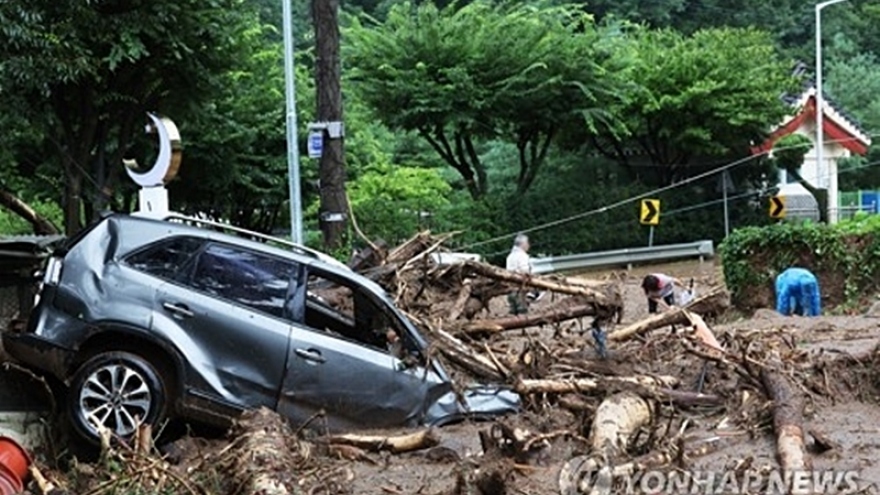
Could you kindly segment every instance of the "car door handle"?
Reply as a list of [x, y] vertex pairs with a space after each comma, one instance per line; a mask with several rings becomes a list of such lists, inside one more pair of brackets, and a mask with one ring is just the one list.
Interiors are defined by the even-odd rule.
[[186, 305], [169, 303], [163, 303], [163, 308], [176, 315], [176, 316], [188, 318], [195, 316], [195, 315]]
[[305, 349], [299, 348], [295, 350], [296, 355], [308, 361], [319, 363], [323, 363], [327, 360], [321, 355], [320, 351], [313, 349]]

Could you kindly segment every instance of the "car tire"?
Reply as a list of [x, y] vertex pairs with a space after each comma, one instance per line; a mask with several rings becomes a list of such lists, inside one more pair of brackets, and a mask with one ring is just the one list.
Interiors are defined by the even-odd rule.
[[103, 352], [88, 359], [73, 376], [67, 398], [68, 414], [75, 432], [89, 442], [97, 444], [101, 441], [98, 429], [88, 418], [94, 418], [115, 436], [124, 439], [129, 439], [136, 433], [138, 421], [152, 425], [154, 430], [166, 418], [170, 402], [168, 382], [152, 363], [137, 355], [126, 352]]

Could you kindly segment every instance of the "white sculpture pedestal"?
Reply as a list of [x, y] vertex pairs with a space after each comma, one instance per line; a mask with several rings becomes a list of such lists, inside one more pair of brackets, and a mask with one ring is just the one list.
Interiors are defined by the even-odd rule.
[[168, 192], [164, 186], [155, 186], [153, 187], [142, 187], [138, 193], [138, 210], [133, 214], [138, 216], [162, 219], [166, 217], [170, 211]]

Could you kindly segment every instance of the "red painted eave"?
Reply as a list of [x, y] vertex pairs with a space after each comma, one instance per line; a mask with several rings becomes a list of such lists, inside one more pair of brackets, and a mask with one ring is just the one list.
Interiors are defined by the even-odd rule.
[[[752, 147], [751, 151], [753, 155], [770, 152], [778, 140], [795, 132], [806, 120], [815, 120], [815, 101], [811, 96], [801, 112], [782, 126], [778, 128], [760, 145]], [[823, 130], [827, 140], [834, 140], [854, 154], [865, 155], [868, 150], [867, 144], [862, 141], [860, 137], [854, 135], [826, 116], [823, 120]]]

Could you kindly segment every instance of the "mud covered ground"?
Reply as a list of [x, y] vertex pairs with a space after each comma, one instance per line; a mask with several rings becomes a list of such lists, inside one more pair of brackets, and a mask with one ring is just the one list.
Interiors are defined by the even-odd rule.
[[[770, 310], [761, 310], [751, 317], [729, 314], [710, 324], [717, 336], [727, 333], [752, 333], [759, 339], [792, 341], [814, 363], [827, 360], [830, 364], [820, 380], [828, 382], [826, 390], [806, 391], [806, 430], [817, 429], [839, 444], [839, 449], [813, 457], [814, 470], [857, 470], [866, 493], [880, 493], [880, 393], [870, 378], [873, 370], [847, 356], [867, 356], [880, 342], [880, 318], [864, 316], [833, 316], [818, 318], [782, 317]], [[686, 443], [697, 445], [708, 439], [719, 439], [720, 446], [708, 454], [687, 460], [688, 469], [720, 472], [750, 461], [752, 468], [776, 468], [775, 444], [767, 401], [760, 390], [736, 387], [730, 371], [710, 367], [704, 386], [705, 393], [730, 394], [738, 406], [721, 410], [687, 411]], [[376, 457], [376, 464], [360, 462], [350, 463], [353, 493], [439, 494], [452, 492], [462, 465], [482, 463], [478, 432], [488, 428], [488, 424], [459, 424], [441, 429], [441, 449], [419, 453]], [[667, 331], [653, 332], [648, 339], [611, 348], [611, 359], [604, 363], [596, 358], [588, 332], [581, 334], [577, 325], [568, 327], [560, 337], [550, 327], [493, 337], [493, 345], [500, 348], [521, 346], [531, 338], [569, 349], [568, 354], [608, 367], [609, 374], [629, 375], [634, 372], [681, 377], [683, 386], [697, 383], [702, 367], [701, 359], [675, 351], [677, 339]], [[566, 460], [588, 450], [583, 441], [560, 439], [527, 464], [508, 468], [507, 493], [558, 494], [559, 469]], [[626, 303], [623, 324], [643, 318], [647, 313], [639, 283], [645, 273], [660, 271], [685, 279], [695, 277], [698, 293], [722, 282], [720, 271], [714, 264], [692, 262], [645, 268], [614, 274], [625, 279]], [[529, 404], [530, 411], [502, 422], [536, 432], [550, 432], [576, 427], [584, 438], [589, 432], [590, 411], [575, 413], [554, 404], [551, 397], [546, 404]], [[678, 414], [662, 410], [657, 421], [679, 420]], [[591, 273], [590, 277], [601, 277], [610, 273]], [[504, 312], [503, 300], [494, 311]]]
[[[445, 494], [454, 495], [559, 494], [559, 470], [570, 458], [589, 452], [588, 439], [595, 406], [601, 398], [569, 396], [565, 404], [561, 397], [547, 394], [528, 396], [523, 414], [497, 420], [506, 426], [550, 437], [543, 447], [519, 459], [483, 453], [479, 433], [490, 434], [493, 424], [484, 422], [451, 425], [438, 430], [439, 446], [405, 454], [309, 450], [295, 440], [269, 446], [262, 454], [235, 451], [242, 445], [242, 435], [232, 442], [222, 438], [186, 437], [163, 449], [171, 462], [169, 479], [191, 480], [180, 493], [247, 493], [244, 480], [239, 485], [218, 482], [211, 492], [195, 480], [214, 469], [218, 474], [255, 466], [283, 476], [297, 491], [265, 491], [260, 493]], [[805, 400], [805, 431], [814, 430], [831, 440], [835, 447], [823, 453], [810, 450], [814, 470], [857, 470], [863, 493], [880, 493], [880, 379], [875, 377], [880, 339], [880, 318], [867, 316], [782, 317], [768, 309], [747, 317], [730, 312], [709, 323], [721, 343], [747, 353], [760, 346], [762, 355], [782, 357], [791, 364], [787, 369]], [[686, 407], [659, 404], [651, 426], [633, 440], [628, 453], [633, 457], [681, 450], [678, 468], [719, 472], [736, 468], [775, 469], [777, 465], [770, 404], [759, 383], [753, 383], [722, 363], [709, 363], [702, 381], [702, 392], [723, 397], [723, 405]], [[521, 356], [542, 347], [553, 352], [534, 361], [535, 366], [550, 367], [575, 364], [600, 376], [667, 375], [679, 378], [681, 390], [697, 390], [706, 362], [683, 344], [681, 336], [665, 329], [622, 343], [609, 343], [610, 359], [598, 360], [589, 332], [589, 319], [553, 327], [501, 332], [484, 341], [499, 356]], [[695, 278], [698, 294], [723, 283], [717, 265], [692, 262], [622, 272], [590, 273], [590, 278], [615, 277], [625, 284], [625, 308], [622, 325], [645, 318], [647, 308], [639, 286], [643, 274], [658, 270], [684, 279]], [[103, 494], [91, 468], [81, 466], [57, 478], [69, 477], [68, 486]], [[494, 301], [491, 311], [502, 316], [506, 310], [503, 296]], [[407, 433], [402, 431], [357, 432], [384, 435]], [[554, 304], [548, 296], [536, 306]]]

